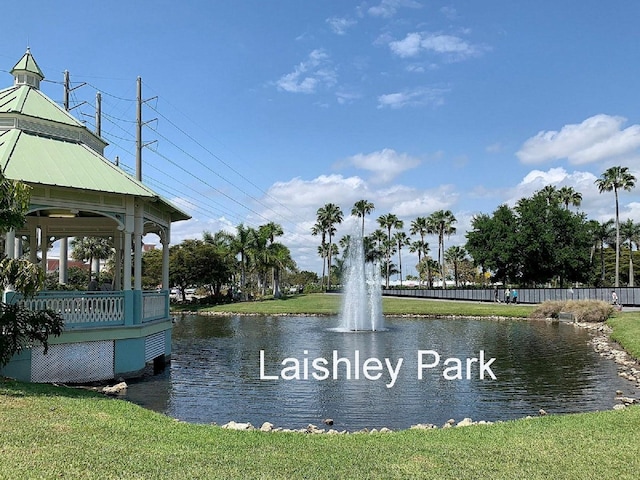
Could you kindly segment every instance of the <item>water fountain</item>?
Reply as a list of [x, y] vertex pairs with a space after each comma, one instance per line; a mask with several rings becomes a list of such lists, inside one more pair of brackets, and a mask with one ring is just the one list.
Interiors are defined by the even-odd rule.
[[345, 270], [343, 277], [343, 300], [341, 316], [341, 330], [352, 331], [378, 331], [384, 329], [384, 322], [382, 312], [381, 277], [380, 267], [378, 263], [365, 263], [364, 242], [360, 235], [352, 235], [349, 247]]

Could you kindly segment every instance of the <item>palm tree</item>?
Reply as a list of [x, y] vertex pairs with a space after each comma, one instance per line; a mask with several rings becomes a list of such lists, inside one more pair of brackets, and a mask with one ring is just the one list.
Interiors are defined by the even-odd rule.
[[[418, 264], [420, 264], [423, 255], [426, 255], [429, 251], [429, 247], [428, 243], [421, 240], [417, 240], [410, 243], [409, 248], [410, 253], [418, 253]], [[419, 285], [422, 286], [422, 277], [419, 276]]]
[[374, 204], [367, 200], [363, 199], [356, 202], [355, 203], [351, 211], [351, 215], [357, 216], [362, 218], [362, 227], [361, 236], [364, 237], [364, 232], [365, 216], [371, 213], [374, 209]]
[[636, 178], [629, 171], [628, 167], [614, 166], [606, 170], [595, 182], [598, 187], [600, 193], [613, 191], [615, 196], [615, 212], [616, 234], [615, 282], [614, 286], [619, 288], [620, 238], [619, 207], [618, 190], [623, 189], [629, 191], [635, 186]]
[[393, 237], [398, 249], [399, 270], [400, 280], [400, 286], [402, 286], [402, 280], [403, 282], [402, 273], [402, 266], [401, 251], [403, 246], [407, 246], [410, 244], [410, 240], [406, 233], [402, 231], [396, 231]]
[[321, 235], [321, 244], [318, 248], [318, 253], [322, 260], [323, 265], [322, 270], [322, 286], [324, 286], [324, 280], [326, 269], [326, 256], [327, 252], [326, 241], [326, 234], [327, 232], [325, 226], [318, 221], [311, 229], [311, 235], [316, 236]]
[[445, 274], [444, 243], [444, 237], [449, 236], [456, 233], [456, 228], [452, 225], [458, 221], [450, 210], [440, 210], [435, 212], [428, 217], [429, 233], [437, 235], [438, 237], [439, 248], [438, 253], [438, 261], [440, 265], [442, 280], [442, 288], [446, 289]]
[[551, 185], [547, 185], [536, 193], [546, 199], [548, 205], [550, 205], [560, 201], [559, 191], [557, 190], [555, 186]]
[[421, 278], [426, 277], [427, 283], [428, 288], [433, 288], [433, 278], [434, 274], [439, 268], [439, 264], [433, 259], [429, 256], [425, 255], [417, 266], [417, 268]]
[[466, 250], [462, 247], [458, 246], [451, 246], [445, 253], [445, 257], [447, 261], [453, 264], [454, 268], [454, 277], [456, 288], [458, 285], [459, 271], [459, 267], [460, 263], [466, 259], [467, 254]]
[[633, 253], [633, 244], [635, 243], [638, 249], [640, 242], [640, 223], [634, 223], [632, 219], [627, 219], [620, 227], [623, 243], [629, 241], [629, 276], [628, 287], [634, 287], [634, 276]]
[[271, 242], [267, 248], [267, 258], [269, 263], [273, 269], [273, 294], [274, 298], [280, 298], [282, 295], [280, 287], [281, 275], [282, 270], [288, 269], [292, 269], [296, 267], [295, 261], [291, 257], [289, 248], [282, 244], [277, 242]]
[[[397, 229], [401, 229], [403, 226], [403, 221], [401, 220], [395, 215], [390, 213], [379, 216], [377, 220], [378, 224], [383, 228], [387, 228], [387, 240], [391, 241], [392, 238], [391, 231], [393, 228]], [[388, 242], [386, 250], [386, 288], [389, 288], [389, 283], [391, 260], [391, 242]]]
[[[426, 217], [417, 217], [411, 222], [410, 234], [415, 236], [416, 234], [420, 236], [420, 242], [414, 242], [410, 251], [418, 253], [418, 264], [421, 260], [422, 254], [426, 254], [428, 250], [428, 243], [424, 242], [424, 238], [429, 232], [429, 226], [428, 221]], [[419, 283], [421, 285], [421, 278], [420, 276]]]
[[98, 280], [100, 269], [100, 260], [108, 260], [114, 252], [110, 238], [102, 237], [81, 237], [71, 240], [70, 245], [72, 249], [71, 256], [74, 260], [81, 261], [89, 261], [89, 267], [90, 277], [94, 270], [94, 262], [95, 264], [95, 273], [94, 278]]
[[373, 262], [380, 262], [384, 257], [384, 253], [383, 245], [386, 238], [386, 234], [382, 229], [377, 229], [365, 238], [365, 244], [366, 248], [365, 251], [365, 255], [366, 261]]
[[240, 255], [240, 280], [241, 298], [245, 300], [248, 298], [248, 293], [246, 288], [247, 280], [247, 271], [249, 258], [248, 256], [253, 236], [254, 236], [255, 230], [250, 227], [246, 227], [241, 223], [236, 228], [236, 233], [231, 243], [232, 252], [236, 255]]
[[[283, 229], [281, 225], [274, 222], [267, 222], [269, 223], [259, 226], [258, 234], [264, 237], [269, 240], [269, 245], [273, 244], [276, 237], [282, 236], [284, 233]], [[275, 282], [275, 267], [272, 266], [272, 286]]]
[[351, 243], [351, 235], [346, 235], [342, 236], [339, 242], [340, 247], [343, 249], [343, 259], [346, 259], [347, 256], [349, 251], [350, 241]]
[[615, 236], [614, 220], [612, 219], [601, 223], [595, 220], [589, 222], [592, 239], [592, 243], [590, 259], [591, 263], [593, 263], [593, 258], [596, 251], [600, 251], [601, 268], [600, 279], [601, 286], [604, 286], [606, 276], [605, 269], [604, 247], [606, 243], [612, 243]]
[[343, 213], [338, 205], [332, 203], [328, 203], [317, 210], [317, 223], [320, 224], [328, 236], [329, 242], [328, 256], [327, 263], [328, 267], [327, 290], [329, 290], [331, 285], [330, 275], [331, 277], [331, 260], [333, 251], [332, 244], [332, 238], [336, 231], [335, 225], [343, 222]]
[[569, 186], [562, 186], [558, 191], [558, 196], [561, 202], [564, 203], [566, 209], [569, 210], [569, 204], [577, 207], [580, 206], [582, 199], [582, 194], [574, 190], [574, 188]]

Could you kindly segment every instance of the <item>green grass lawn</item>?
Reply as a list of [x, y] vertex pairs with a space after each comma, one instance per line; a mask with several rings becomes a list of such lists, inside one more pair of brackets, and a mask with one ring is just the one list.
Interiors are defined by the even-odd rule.
[[[212, 426], [183, 423], [123, 401], [104, 397], [89, 391], [46, 385], [35, 385], [0, 379], [0, 479], [64, 478], [73, 479], [303, 479], [636, 479], [640, 470], [640, 406], [622, 410], [570, 415], [551, 415], [496, 424], [424, 431], [411, 430], [382, 434], [320, 435], [289, 433], [235, 432]], [[385, 312], [415, 314], [525, 316], [529, 307], [468, 303], [391, 299], [385, 299]], [[306, 295], [285, 300], [247, 303], [215, 308], [237, 311], [239, 306], [254, 306], [243, 312], [285, 313], [284, 305], [291, 305], [294, 313], [337, 313], [339, 298], [331, 295]], [[623, 311], [610, 320], [616, 338], [637, 357], [640, 352], [640, 313]]]
[[[428, 300], [420, 299], [389, 297], [383, 297], [383, 313], [389, 315], [470, 316], [488, 316], [525, 317], [533, 310], [533, 306], [523, 305], [510, 305], [479, 302]], [[281, 314], [304, 314], [337, 315], [340, 310], [341, 295], [333, 294], [304, 294], [278, 299], [270, 299], [258, 301], [234, 303], [212, 307], [177, 307], [174, 311], [187, 310], [205, 312], [274, 315]]]

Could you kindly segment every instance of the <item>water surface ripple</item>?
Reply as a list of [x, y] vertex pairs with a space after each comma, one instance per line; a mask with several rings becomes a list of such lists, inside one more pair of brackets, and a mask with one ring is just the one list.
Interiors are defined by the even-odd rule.
[[[541, 408], [550, 413], [567, 413], [611, 409], [615, 402], [615, 390], [632, 393], [633, 385], [618, 376], [615, 363], [600, 357], [588, 343], [588, 332], [568, 324], [516, 321], [385, 318], [386, 331], [349, 333], [337, 331], [338, 317], [183, 316], [174, 324], [171, 366], [162, 374], [130, 385], [127, 399], [186, 422], [223, 424], [232, 420], [260, 426], [265, 420], [285, 428], [305, 428], [309, 423], [320, 425], [323, 419], [332, 418], [336, 429], [352, 431], [367, 428], [405, 429], [416, 423], [442, 424], [451, 418], [496, 421], [536, 415]], [[471, 378], [466, 380], [466, 363], [463, 363], [463, 379], [449, 380], [443, 377], [443, 363], [449, 356], [462, 359], [477, 357], [482, 349], [487, 359], [496, 358], [490, 367], [497, 379], [479, 379], [477, 363], [471, 363]], [[264, 352], [264, 374], [279, 377], [284, 358], [308, 359], [308, 380], [260, 379], [260, 350]], [[320, 380], [313, 379], [312, 359], [325, 357], [330, 363], [334, 352], [352, 362], [351, 379], [346, 378], [345, 361], [338, 365], [338, 378], [332, 379], [332, 364], [327, 365], [331, 378]], [[374, 356], [384, 365], [379, 380], [366, 380], [360, 368], [360, 380], [352, 378], [356, 350], [361, 362]], [[419, 350], [432, 350], [440, 355], [440, 366], [423, 370], [423, 380], [418, 379]], [[384, 363], [386, 357], [395, 369], [399, 358], [403, 359], [395, 385], [388, 389], [391, 378]], [[434, 361], [434, 355], [426, 355], [422, 363]]]

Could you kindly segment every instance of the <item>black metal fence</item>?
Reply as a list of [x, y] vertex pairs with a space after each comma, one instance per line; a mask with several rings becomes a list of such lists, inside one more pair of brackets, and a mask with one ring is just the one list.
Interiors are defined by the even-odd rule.
[[[640, 287], [622, 287], [618, 288], [530, 288], [516, 289], [518, 294], [518, 303], [533, 304], [556, 300], [600, 300], [611, 303], [612, 299], [612, 291], [616, 292], [620, 304], [630, 306], [640, 306]], [[382, 293], [386, 296], [411, 297], [437, 299], [495, 302], [495, 289], [489, 289], [387, 289], [383, 288]], [[501, 303], [505, 301], [505, 289], [498, 289], [498, 298]]]

